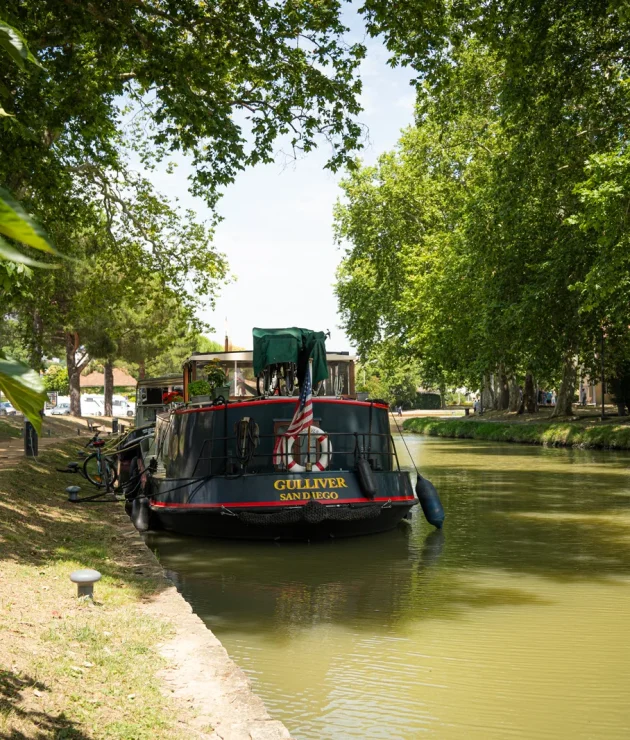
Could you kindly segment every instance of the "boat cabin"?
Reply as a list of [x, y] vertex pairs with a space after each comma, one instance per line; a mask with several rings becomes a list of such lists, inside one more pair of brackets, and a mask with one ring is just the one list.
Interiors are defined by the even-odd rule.
[[[206, 368], [210, 365], [218, 365], [226, 375], [229, 386], [229, 398], [233, 400], [266, 395], [298, 395], [299, 391], [296, 382], [291, 393], [285, 392], [285, 384], [281, 383], [278, 392], [265, 393], [260, 380], [254, 373], [253, 351], [229, 351], [217, 353], [194, 353], [184, 366], [183, 388], [185, 402], [191, 401], [187, 388], [191, 382], [205, 377]], [[328, 368], [328, 377], [313, 388], [313, 397], [356, 398], [355, 385], [355, 357], [348, 352], [326, 352], [326, 361]]]
[[155, 422], [157, 414], [168, 409], [169, 402], [168, 394], [179, 393], [183, 399], [183, 383], [182, 376], [178, 374], [138, 380], [137, 386], [135, 426], [139, 427]]

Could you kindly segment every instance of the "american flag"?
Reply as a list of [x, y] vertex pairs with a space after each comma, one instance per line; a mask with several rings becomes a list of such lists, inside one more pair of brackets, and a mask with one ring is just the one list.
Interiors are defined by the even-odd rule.
[[285, 444], [288, 438], [296, 436], [312, 425], [313, 419], [311, 368], [309, 362], [309, 368], [304, 380], [299, 399], [294, 415], [288, 428], [283, 435], [279, 435], [275, 443], [273, 453], [273, 461], [275, 466], [280, 466], [283, 461], [283, 451], [286, 449]]

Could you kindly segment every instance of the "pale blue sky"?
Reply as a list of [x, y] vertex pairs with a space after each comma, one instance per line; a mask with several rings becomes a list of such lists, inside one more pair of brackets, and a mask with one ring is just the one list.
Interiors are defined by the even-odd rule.
[[[303, 159], [288, 164], [282, 153], [282, 142], [278, 142], [276, 163], [258, 166], [241, 173], [219, 202], [218, 210], [224, 219], [217, 229], [215, 240], [217, 248], [226, 255], [236, 281], [222, 288], [214, 311], [200, 314], [216, 331], [209, 336], [223, 343], [226, 316], [231, 342], [250, 349], [252, 327], [300, 326], [317, 330], [331, 330], [328, 350], [351, 350], [350, 342], [340, 328], [333, 286], [342, 251], [333, 242], [332, 209], [340, 193], [338, 184], [341, 177], [323, 169], [327, 158], [326, 143]], [[364, 88], [361, 100], [364, 110], [359, 119], [368, 129], [369, 142], [360, 155], [364, 162], [373, 163], [380, 154], [395, 145], [401, 129], [412, 123], [414, 99], [410, 69], [392, 69], [386, 64], [387, 54], [381, 42], [364, 39], [369, 50], [360, 70]], [[161, 192], [178, 196], [183, 206], [193, 208], [202, 219], [210, 217], [204, 203], [186, 193], [190, 165], [180, 158], [174, 176], [157, 173], [150, 175]], [[352, 39], [363, 30], [358, 19], [347, 17], [347, 22], [353, 29]]]

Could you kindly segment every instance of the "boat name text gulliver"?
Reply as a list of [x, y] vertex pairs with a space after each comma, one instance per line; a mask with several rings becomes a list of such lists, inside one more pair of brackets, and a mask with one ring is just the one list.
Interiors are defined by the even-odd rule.
[[274, 488], [281, 491], [288, 490], [299, 490], [303, 491], [327, 488], [348, 488], [347, 484], [344, 478], [315, 478], [311, 479], [283, 479], [274, 481]]

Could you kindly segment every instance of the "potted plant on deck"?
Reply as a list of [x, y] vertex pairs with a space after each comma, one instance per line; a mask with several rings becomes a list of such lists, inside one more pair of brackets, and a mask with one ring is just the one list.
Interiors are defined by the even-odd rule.
[[190, 401], [193, 403], [209, 403], [211, 400], [211, 388], [209, 382], [205, 380], [195, 380], [190, 383], [188, 389]]
[[217, 360], [213, 360], [205, 367], [205, 371], [208, 383], [210, 387], [210, 394], [214, 400], [220, 396], [227, 400], [229, 397], [230, 388], [226, 374], [220, 366]]
[[179, 391], [174, 390], [172, 391], [163, 393], [162, 397], [162, 401], [164, 405], [171, 406], [183, 402], [183, 397]]
[[230, 389], [225, 372], [222, 370], [217, 361], [211, 361], [205, 369], [206, 380], [196, 380], [190, 383], [189, 388], [189, 398], [192, 403], [208, 403], [220, 396], [228, 400]]

